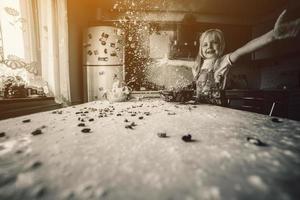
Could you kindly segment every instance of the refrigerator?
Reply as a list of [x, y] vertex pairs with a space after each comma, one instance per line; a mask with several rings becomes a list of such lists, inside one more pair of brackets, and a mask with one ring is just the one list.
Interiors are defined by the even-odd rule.
[[118, 81], [121, 83], [124, 81], [124, 55], [123, 34], [121, 29], [111, 26], [95, 26], [87, 28], [84, 32], [83, 45], [83, 56], [85, 91], [85, 101], [105, 100], [105, 92], [111, 90], [114, 83]]

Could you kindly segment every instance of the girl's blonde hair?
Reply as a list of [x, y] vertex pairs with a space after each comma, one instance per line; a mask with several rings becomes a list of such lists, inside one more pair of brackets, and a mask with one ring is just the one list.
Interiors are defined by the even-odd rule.
[[222, 31], [218, 29], [211, 29], [207, 30], [201, 34], [199, 41], [200, 41], [199, 52], [200, 56], [203, 58], [204, 58], [204, 54], [203, 56], [201, 49], [202, 51], [203, 40], [204, 42], [205, 37], [209, 35], [210, 34], [212, 34], [217, 37], [220, 43], [220, 53], [219, 57], [220, 56], [223, 54], [225, 47], [225, 43], [224, 36]]

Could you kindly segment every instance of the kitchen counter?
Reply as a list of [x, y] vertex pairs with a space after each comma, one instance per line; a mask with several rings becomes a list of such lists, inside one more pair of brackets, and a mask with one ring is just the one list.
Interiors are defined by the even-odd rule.
[[[299, 187], [300, 179], [300, 122], [286, 119], [269, 117], [264, 115], [210, 105], [194, 105], [169, 103], [156, 99], [122, 103], [92, 102], [62, 109], [34, 114], [0, 121], [0, 166], [0, 199], [123, 199], [170, 199], [174, 200], [191, 199], [217, 200], [222, 199], [297, 199], [300, 195]], [[188, 142], [182, 141], [182, 135], [191, 134], [192, 140]], [[167, 137], [158, 137], [158, 133], [166, 133]], [[84, 122], [85, 127], [77, 126]]]
[[55, 109], [61, 108], [61, 105], [55, 102], [54, 97], [37, 97], [17, 98], [6, 98], [0, 97], [0, 120], [5, 119], [12, 117], [15, 117], [27, 114], [30, 114], [43, 111], [47, 111]]
[[255, 112], [268, 115], [271, 113], [273, 117], [274, 116], [282, 117], [300, 121], [300, 89], [288, 89], [284, 90], [276, 89], [251, 90], [250, 90], [233, 89], [231, 90], [225, 90], [224, 93], [225, 98], [228, 100], [228, 107]]

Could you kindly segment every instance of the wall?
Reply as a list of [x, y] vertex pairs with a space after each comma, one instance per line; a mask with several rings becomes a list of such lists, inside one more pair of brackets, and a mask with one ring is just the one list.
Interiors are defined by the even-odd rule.
[[287, 58], [280, 60], [282, 61], [277, 61], [268, 65], [261, 67], [261, 83], [260, 88], [263, 89], [268, 89], [272, 88], [281, 89], [285, 88], [288, 89], [299, 89], [300, 87], [300, 58], [298, 57], [294, 57], [292, 58]]
[[[274, 43], [256, 52], [252, 57], [257, 61], [254, 63], [256, 67], [260, 68], [261, 77], [260, 84], [259, 88], [264, 89], [280, 89], [284, 88], [291, 89], [300, 88], [300, 83], [299, 85], [300, 77], [300, 38], [298, 35], [296, 38], [286, 39], [274, 42]], [[274, 14], [272, 19], [261, 23], [256, 25], [253, 29], [253, 37], [256, 37], [272, 29], [278, 15]]]
[[68, 1], [68, 14], [69, 48], [70, 81], [71, 89], [71, 98], [72, 104], [77, 104], [83, 102], [84, 92], [84, 72], [82, 64], [82, 35], [84, 28], [88, 26], [88, 22], [92, 20], [94, 12], [93, 13], [94, 9], [85, 3], [85, 1], [79, 0]]

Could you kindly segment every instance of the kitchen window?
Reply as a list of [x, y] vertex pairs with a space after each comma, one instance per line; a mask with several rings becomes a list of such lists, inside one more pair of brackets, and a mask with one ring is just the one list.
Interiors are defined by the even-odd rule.
[[[58, 102], [66, 103], [70, 103], [70, 94], [68, 52], [68, 34], [67, 11], [67, 0], [1, 0], [0, 5], [0, 16], [1, 14], [0, 28], [0, 95], [5, 98], [26, 97], [34, 95], [54, 96]], [[10, 86], [9, 91], [6, 89], [8, 84], [15, 85], [14, 89]], [[28, 92], [27, 88], [32, 89]]]

